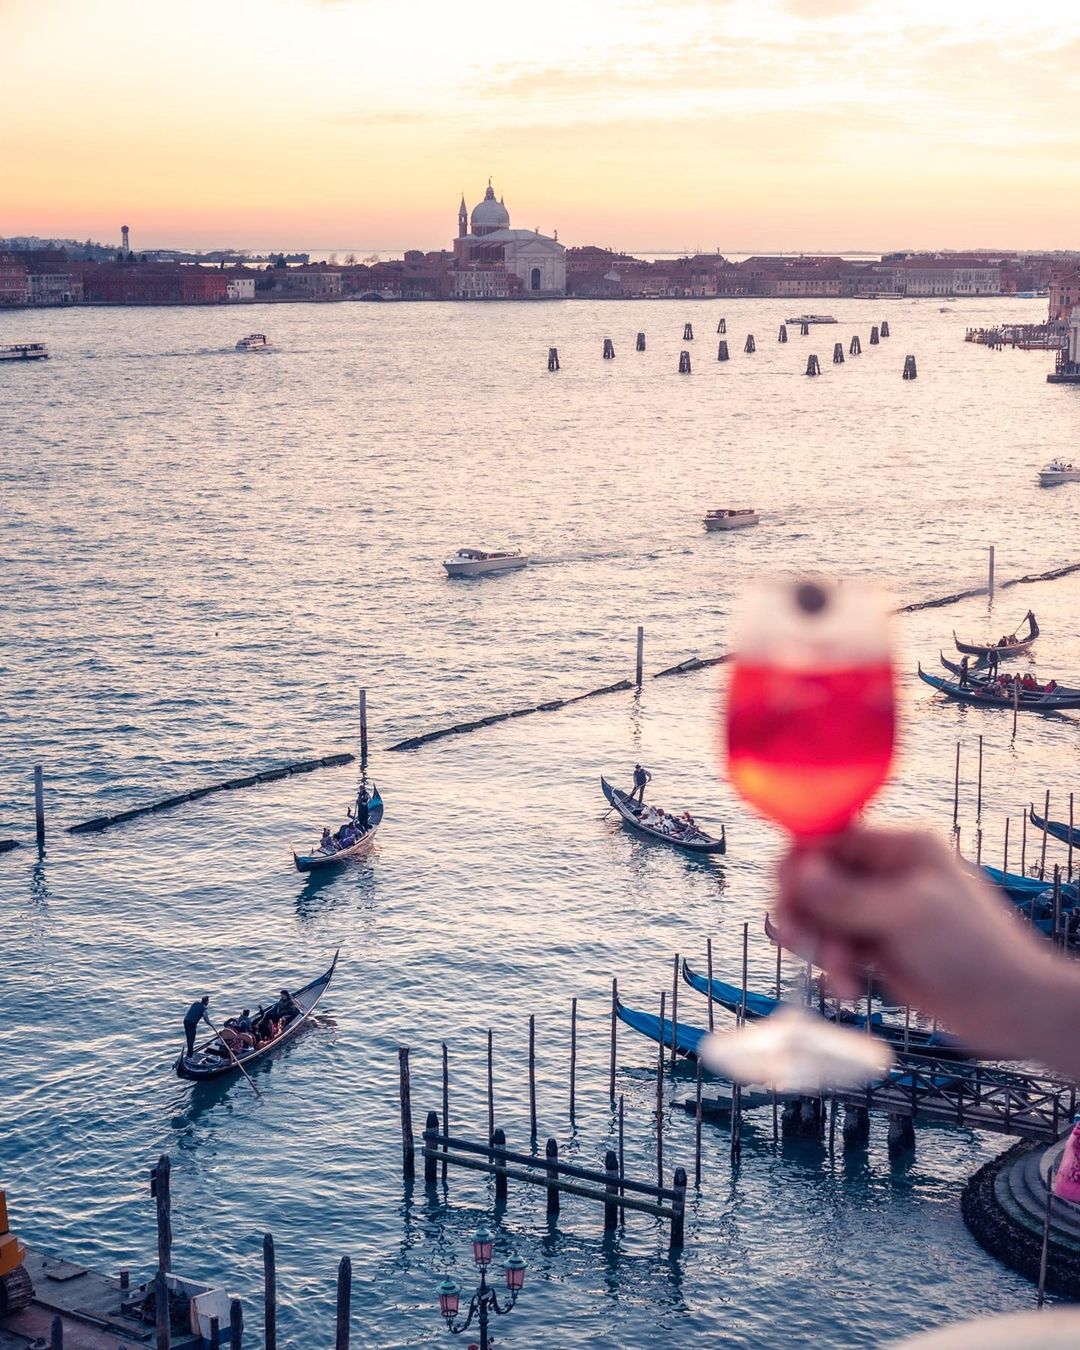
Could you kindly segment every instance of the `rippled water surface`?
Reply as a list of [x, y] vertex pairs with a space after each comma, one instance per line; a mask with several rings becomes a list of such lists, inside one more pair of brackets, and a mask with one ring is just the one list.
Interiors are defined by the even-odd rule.
[[[612, 975], [629, 1005], [655, 1009], [677, 950], [701, 964], [711, 935], [720, 976], [738, 979], [743, 921], [750, 922], [750, 985], [768, 987], [774, 958], [761, 930], [777, 836], [742, 810], [718, 775], [713, 747], [718, 671], [673, 678], [393, 755], [384, 746], [434, 727], [587, 690], [632, 673], [635, 625], [645, 625], [647, 671], [728, 645], [730, 611], [751, 575], [794, 565], [884, 577], [902, 603], [979, 584], [993, 542], [1001, 579], [1080, 559], [1075, 490], [1040, 491], [1036, 468], [1075, 443], [1075, 391], [1045, 385], [1046, 353], [992, 353], [962, 342], [964, 325], [1037, 317], [1042, 302], [837, 304], [840, 325], [777, 344], [783, 301], [467, 306], [357, 305], [0, 314], [0, 341], [47, 340], [53, 361], [0, 371], [0, 833], [24, 844], [0, 859], [5, 989], [0, 1170], [20, 1236], [111, 1269], [149, 1270], [154, 1240], [146, 1171], [163, 1149], [174, 1155], [175, 1267], [240, 1294], [258, 1345], [261, 1233], [277, 1237], [283, 1333], [298, 1348], [329, 1343], [337, 1258], [352, 1256], [357, 1344], [384, 1347], [448, 1344], [431, 1292], [447, 1268], [467, 1279], [470, 1231], [493, 1207], [487, 1182], [464, 1172], [433, 1196], [400, 1182], [396, 1047], [412, 1046], [416, 1124], [440, 1099], [440, 1041], [450, 1046], [452, 1126], [477, 1137], [485, 1131], [485, 1030], [494, 1030], [496, 1115], [514, 1145], [528, 1146], [527, 1021], [537, 1015], [540, 1136], [558, 1135], [564, 1155], [594, 1165], [614, 1138], [607, 1088], [607, 1011]], [[512, 1184], [497, 1243], [529, 1261], [526, 1292], [497, 1337], [504, 1346], [867, 1345], [966, 1313], [1027, 1305], [1031, 1288], [980, 1252], [958, 1215], [962, 1182], [1004, 1142], [969, 1130], [920, 1129], [914, 1159], [890, 1164], [879, 1120], [866, 1152], [833, 1158], [813, 1142], [773, 1144], [769, 1111], [751, 1115], [741, 1165], [731, 1169], [726, 1128], [705, 1124], [703, 1173], [679, 1260], [646, 1215], [605, 1244], [601, 1211], [571, 1197], [549, 1229], [541, 1195]], [[1078, 582], [1068, 578], [955, 605], [897, 621], [906, 705], [903, 759], [879, 815], [951, 825], [953, 747], [963, 741], [963, 846], [974, 852], [976, 741], [984, 733], [983, 854], [999, 861], [1006, 813], [1015, 857], [1023, 805], [1050, 786], [1063, 813], [1078, 754], [1075, 718], [1023, 719], [1014, 745], [1009, 715], [943, 706], [913, 676], [960, 632], [1011, 629], [1031, 603], [1043, 624], [1039, 670], [1079, 682]], [[354, 746], [359, 686], [370, 690], [373, 774], [387, 802], [377, 848], [366, 862], [308, 881], [292, 870], [287, 845], [338, 814], [356, 787], [355, 765], [211, 797], [97, 836], [67, 836], [66, 824], [290, 760]], [[342, 959], [317, 1026], [259, 1069], [260, 1102], [242, 1082], [195, 1088], [171, 1076], [184, 1007], [206, 989], [219, 1015], [321, 972], [338, 946]], [[728, 858], [709, 864], [630, 837], [603, 816], [599, 772], [624, 780], [638, 757], [653, 769], [655, 797], [728, 827]], [[654, 1169], [654, 1046], [623, 1029], [617, 1052], [631, 1175]], [[501, 578], [450, 584], [438, 562], [461, 544], [523, 546], [540, 564]], [[693, 1124], [678, 1105], [693, 1089], [682, 1070], [666, 1089], [666, 1166], [693, 1162]], [[704, 508], [755, 503], [762, 527], [728, 536], [703, 534]], [[32, 849], [32, 765], [45, 765], [50, 835], [44, 860]], [[577, 1119], [568, 1120], [569, 1004], [579, 998]], [[231, 345], [250, 326], [268, 328], [278, 350], [242, 357]], [[865, 353], [834, 369], [831, 344], [856, 331]], [[702, 1022], [704, 1002], [684, 987], [679, 1018]], [[726, 314], [732, 361], [715, 361], [719, 315]], [[869, 327], [885, 316], [894, 335], [870, 349]], [[918, 356], [919, 380], [900, 380], [906, 353]], [[682, 346], [693, 351], [693, 375], [675, 374]], [[808, 353], [822, 357], [822, 379], [803, 377]]]

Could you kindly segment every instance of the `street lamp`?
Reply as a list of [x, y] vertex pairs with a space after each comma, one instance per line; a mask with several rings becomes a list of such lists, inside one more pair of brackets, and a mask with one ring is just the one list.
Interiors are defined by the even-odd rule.
[[447, 1276], [436, 1288], [440, 1311], [447, 1323], [448, 1328], [455, 1334], [463, 1334], [477, 1319], [480, 1339], [480, 1350], [490, 1350], [488, 1327], [490, 1314], [503, 1315], [512, 1309], [524, 1284], [526, 1263], [519, 1255], [513, 1254], [501, 1263], [510, 1297], [500, 1305], [495, 1291], [486, 1282], [486, 1272], [492, 1261], [494, 1241], [493, 1233], [482, 1225], [474, 1236], [473, 1245], [474, 1260], [480, 1271], [480, 1283], [470, 1302], [467, 1314], [462, 1320], [457, 1317], [460, 1304], [461, 1286]]

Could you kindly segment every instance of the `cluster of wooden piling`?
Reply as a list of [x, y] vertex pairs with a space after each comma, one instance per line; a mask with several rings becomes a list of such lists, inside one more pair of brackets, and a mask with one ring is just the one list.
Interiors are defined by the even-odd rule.
[[819, 376], [821, 373], [819, 358], [816, 354], [811, 354], [808, 358], [807, 362], [806, 373], [807, 376]]
[[916, 360], [914, 355], [909, 354], [905, 358], [903, 370], [903, 379], [906, 381], [915, 380], [917, 376]]
[[[167, 1279], [172, 1270], [171, 1177], [171, 1161], [169, 1155], [162, 1155], [150, 1175], [150, 1191], [156, 1205], [158, 1249], [157, 1272], [153, 1281], [156, 1350], [171, 1350], [171, 1323]], [[262, 1243], [264, 1282], [264, 1321], [263, 1350], [278, 1350], [276, 1250], [272, 1234], [266, 1233]], [[335, 1350], [348, 1350], [350, 1342], [352, 1270], [350, 1257], [344, 1255], [339, 1262], [337, 1276]], [[231, 1299], [228, 1344], [232, 1350], [242, 1350], [244, 1322], [240, 1299]], [[222, 1330], [216, 1317], [210, 1319], [209, 1350], [220, 1350]], [[127, 1286], [127, 1271], [121, 1273], [121, 1289]]]
[[691, 373], [691, 362], [690, 353], [687, 349], [680, 352], [678, 369], [678, 373], [683, 374], [687, 374]]
[[[558, 1141], [550, 1136], [540, 1155], [536, 1095], [535, 1016], [529, 1018], [527, 1082], [530, 1126], [530, 1153], [516, 1152], [508, 1148], [506, 1134], [496, 1123], [493, 1058], [493, 1030], [487, 1031], [487, 1140], [475, 1140], [451, 1132], [449, 1055], [447, 1043], [442, 1043], [442, 1112], [428, 1111], [423, 1135], [424, 1185], [446, 1184], [450, 1166], [477, 1171], [495, 1177], [495, 1206], [506, 1205], [509, 1180], [546, 1189], [548, 1219], [559, 1216], [561, 1193], [577, 1196], [604, 1205], [604, 1229], [611, 1229], [624, 1222], [627, 1210], [648, 1213], [670, 1222], [670, 1244], [673, 1250], [683, 1246], [687, 1180], [685, 1168], [675, 1167], [670, 1188], [664, 1185], [662, 1141], [663, 1103], [662, 1045], [657, 1101], [658, 1167], [656, 1184], [625, 1176], [625, 1104], [623, 1096], [616, 1097], [616, 987], [614, 981], [608, 1092], [611, 1107], [618, 1112], [618, 1151], [607, 1150], [603, 1170], [560, 1162]], [[403, 1179], [411, 1182], [415, 1177], [417, 1152], [413, 1126], [410, 1049], [403, 1046], [398, 1050]], [[577, 998], [572, 999], [570, 1012], [569, 1121], [575, 1120], [577, 1093]], [[695, 1176], [700, 1184], [700, 1143]]]

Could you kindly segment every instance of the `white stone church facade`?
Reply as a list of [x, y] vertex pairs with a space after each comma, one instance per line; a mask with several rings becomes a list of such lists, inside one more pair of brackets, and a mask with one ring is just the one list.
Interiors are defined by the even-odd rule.
[[470, 219], [463, 196], [458, 212], [458, 235], [454, 242], [454, 295], [461, 299], [548, 298], [564, 296], [566, 292], [565, 246], [558, 242], [557, 235], [550, 237], [533, 230], [511, 228], [509, 214], [502, 199], [496, 200], [490, 180], [483, 200], [474, 207]]

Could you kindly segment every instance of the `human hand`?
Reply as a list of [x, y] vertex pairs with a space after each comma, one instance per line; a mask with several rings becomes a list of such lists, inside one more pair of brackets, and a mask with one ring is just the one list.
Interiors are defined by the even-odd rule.
[[943, 842], [928, 832], [871, 829], [859, 826], [823, 841], [793, 848], [780, 864], [778, 920], [786, 944], [827, 971], [838, 997], [857, 997], [863, 988], [857, 969], [873, 965], [892, 996], [942, 1020], [971, 1047], [996, 1056], [1035, 1057], [1073, 1074], [1078, 1051], [1055, 1044], [1054, 1027], [1070, 1020], [1060, 1001], [1080, 1012], [1080, 972], [1053, 955], [1048, 945], [1027, 928], [1009, 903], [996, 895], [990, 884], [960, 864]]

